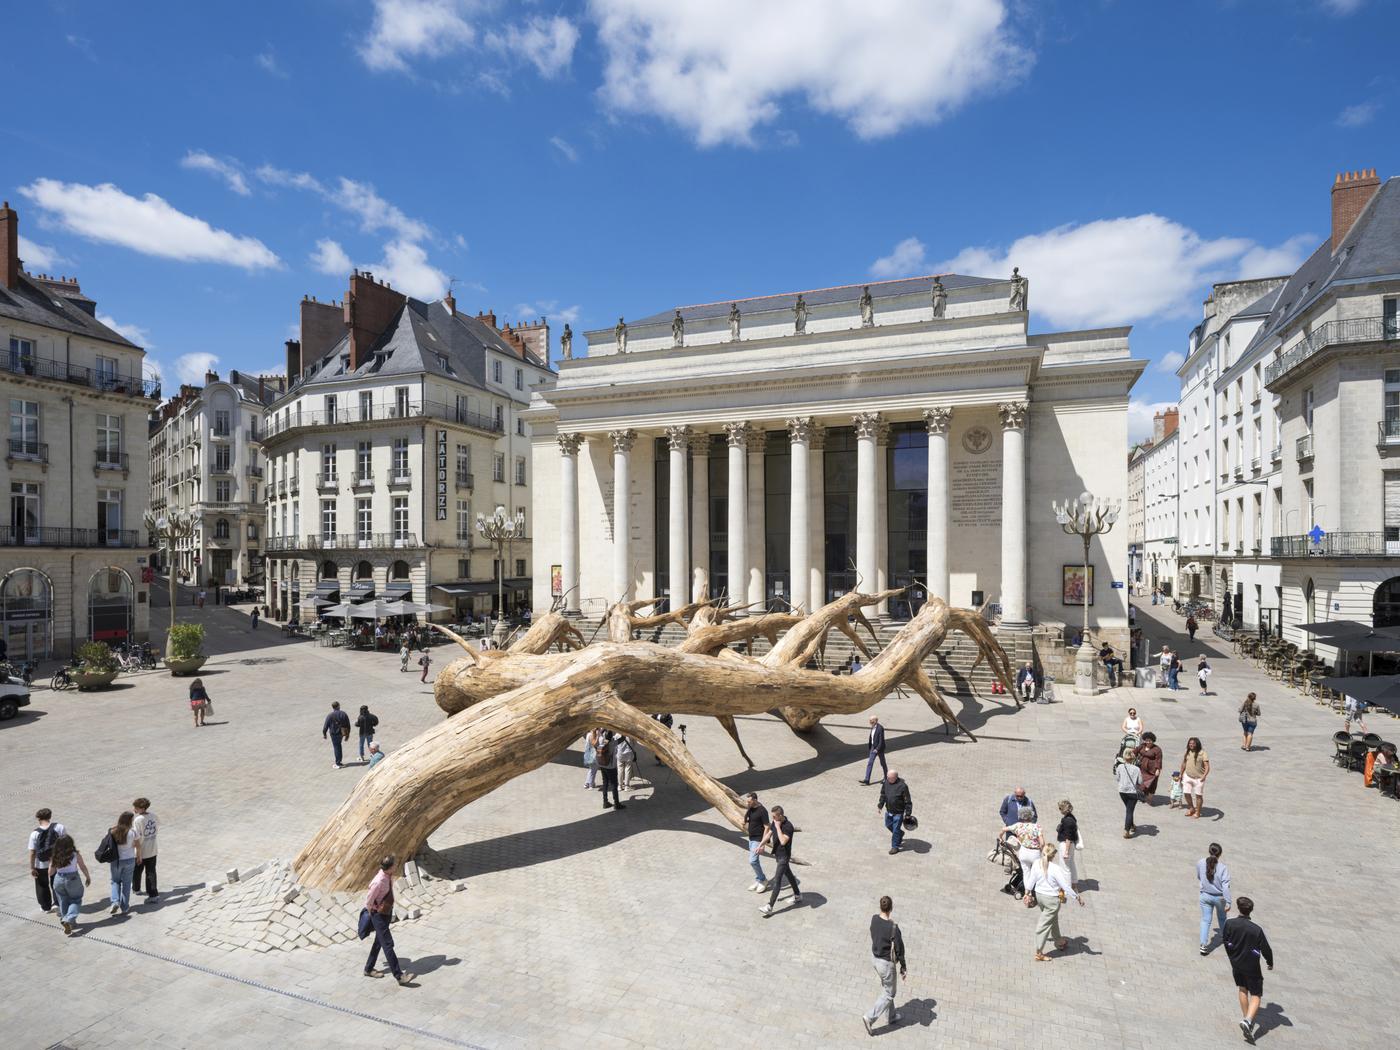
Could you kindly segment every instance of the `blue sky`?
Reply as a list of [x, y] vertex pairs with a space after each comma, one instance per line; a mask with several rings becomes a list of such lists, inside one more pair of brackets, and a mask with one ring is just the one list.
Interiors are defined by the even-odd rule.
[[1176, 394], [1172, 367], [1212, 280], [1286, 272], [1327, 234], [1334, 173], [1364, 167], [1400, 175], [1400, 76], [1393, 72], [1400, 8], [1394, 0], [1041, 0], [608, 0], [514, 4], [484, 0], [311, 0], [289, 4], [109, 3], [36, 0], [5, 15], [11, 101], [0, 116], [0, 193], [19, 209], [29, 269], [78, 275], [102, 312], [145, 346], [166, 380], [201, 376], [206, 364], [252, 370], [278, 367], [302, 294], [340, 298], [351, 265], [371, 269], [419, 297], [437, 297], [451, 278], [460, 306], [510, 319], [542, 314], [580, 330], [682, 304], [947, 269], [1000, 277], [1015, 263], [1030, 278], [1033, 325], [1039, 330], [1133, 323], [1135, 355], [1154, 360], [1135, 392], [1135, 427]]

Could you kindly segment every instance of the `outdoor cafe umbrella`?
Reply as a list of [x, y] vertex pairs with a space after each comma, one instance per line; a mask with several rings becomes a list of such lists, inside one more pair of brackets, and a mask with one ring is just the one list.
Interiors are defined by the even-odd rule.
[[394, 614], [390, 606], [394, 604], [375, 599], [367, 602], [351, 605], [349, 615], [354, 618], [378, 620]]
[[1320, 684], [1335, 692], [1349, 696], [1365, 703], [1383, 707], [1393, 712], [1400, 713], [1400, 675], [1337, 677], [1324, 678]]
[[1400, 628], [1392, 627], [1375, 628], [1356, 621], [1337, 620], [1339, 621], [1324, 621], [1297, 625], [1297, 629], [1316, 635], [1325, 640], [1339, 636], [1350, 636], [1373, 637], [1392, 639], [1400, 639]]
[[330, 616], [344, 618], [350, 615], [350, 610], [355, 607], [348, 603], [341, 603], [318, 607], [317, 611], [322, 617]]

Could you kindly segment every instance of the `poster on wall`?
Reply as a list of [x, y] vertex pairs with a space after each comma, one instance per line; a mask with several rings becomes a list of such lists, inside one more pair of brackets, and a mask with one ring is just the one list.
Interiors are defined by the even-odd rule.
[[436, 453], [436, 520], [445, 521], [448, 517], [448, 483], [447, 479], [448, 449], [448, 432], [444, 429], [437, 430]]
[[[1069, 606], [1084, 606], [1086, 592], [1085, 565], [1067, 565], [1062, 566], [1062, 604]], [[1094, 568], [1091, 564], [1088, 568], [1087, 588], [1088, 604], [1094, 606]]]
[[553, 597], [563, 597], [562, 566], [558, 564], [551, 565], [550, 573], [551, 579], [551, 593]]

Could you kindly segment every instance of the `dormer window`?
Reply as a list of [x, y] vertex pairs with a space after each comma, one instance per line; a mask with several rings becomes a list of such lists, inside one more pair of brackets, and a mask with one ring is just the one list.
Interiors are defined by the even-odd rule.
[[344, 371], [350, 371], [350, 355], [346, 354], [341, 356], [341, 366]]

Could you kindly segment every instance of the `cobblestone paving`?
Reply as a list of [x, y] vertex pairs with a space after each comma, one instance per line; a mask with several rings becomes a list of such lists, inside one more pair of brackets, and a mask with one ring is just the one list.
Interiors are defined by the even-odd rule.
[[[890, 893], [910, 948], [910, 980], [899, 988], [903, 1025], [881, 1035], [882, 1046], [1204, 1048], [1240, 1044], [1235, 997], [1222, 951], [1198, 957], [1194, 863], [1211, 840], [1222, 842], [1238, 894], [1253, 895], [1279, 964], [1266, 978], [1263, 1047], [1387, 1047], [1383, 1014], [1400, 977], [1393, 947], [1400, 939], [1391, 885], [1400, 807], [1329, 764], [1335, 716], [1206, 640], [1181, 651], [1213, 651], [1215, 696], [1130, 690], [1016, 711], [988, 700], [965, 711], [981, 742], [946, 737], [919, 701], [891, 697], [878, 710], [889, 729], [892, 761], [909, 780], [921, 826], [893, 858], [869, 788], [860, 787], [864, 718], [837, 718], [803, 740], [769, 717], [741, 721], [746, 745], [761, 768], [748, 772], [722, 730], [708, 719], [687, 718], [689, 744], [710, 771], [785, 807], [796, 822], [804, 904], [760, 918], [741, 839], [650, 757], [625, 812], [606, 812], [584, 783], [578, 750], [470, 806], [433, 835], [424, 873], [468, 884], [395, 932], [401, 956], [420, 977], [411, 988], [362, 979], [363, 943], [260, 953], [225, 950], [171, 933], [191, 912], [194, 886], [273, 858], [291, 858], [364, 770], [335, 768], [318, 730], [330, 700], [373, 706], [388, 752], [438, 718], [427, 687], [397, 669], [397, 658], [288, 644], [266, 626], [253, 635], [235, 611], [205, 608], [214, 656], [204, 675], [217, 706], [209, 727], [192, 728], [182, 681], [151, 673], [118, 680], [122, 688], [99, 694], [38, 694], [21, 719], [5, 724], [0, 828], [12, 856], [0, 879], [0, 941], [9, 975], [0, 1044], [21, 1047], [439, 1046], [640, 1048], [843, 1047], [868, 1042], [858, 1017], [876, 996], [865, 930], [877, 896]], [[22, 852], [34, 808], [50, 805], [89, 856], [108, 822], [143, 793], [161, 819], [161, 902], [108, 919], [103, 864], [84, 903], [84, 935], [67, 941], [36, 907]], [[1001, 871], [987, 861], [1003, 793], [1023, 783], [1048, 819], [1060, 797], [1073, 799], [1088, 847], [1079, 863], [1089, 905], [1063, 913], [1071, 950], [1048, 965], [1031, 962], [1035, 916], [999, 892]], [[1140, 837], [1125, 842], [1110, 761], [1129, 702], [1161, 738], [1170, 768], [1188, 734], [1201, 735], [1214, 761], [1202, 821], [1165, 808], [1139, 809]], [[1234, 708], [1245, 689], [1258, 690], [1263, 710], [1255, 753], [1240, 752]], [[1145, 608], [1140, 617], [1156, 649], [1180, 619]], [[1394, 740], [1400, 724], [1379, 716], [1372, 727]]]

